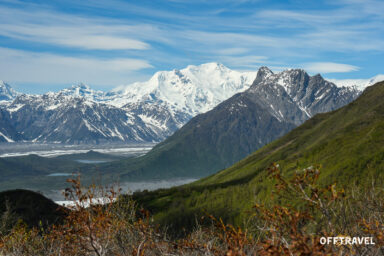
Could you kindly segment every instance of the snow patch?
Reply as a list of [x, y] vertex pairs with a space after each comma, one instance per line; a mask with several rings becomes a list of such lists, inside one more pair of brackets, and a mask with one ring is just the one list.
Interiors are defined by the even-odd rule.
[[14, 142], [14, 140], [13, 140], [2, 133], [0, 131], [0, 136], [1, 136], [8, 142]]

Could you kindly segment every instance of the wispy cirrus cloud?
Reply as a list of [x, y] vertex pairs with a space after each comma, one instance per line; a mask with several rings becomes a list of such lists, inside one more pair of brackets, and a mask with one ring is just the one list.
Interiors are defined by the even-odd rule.
[[242, 70], [246, 69], [251, 70], [251, 69], [255, 70], [262, 65], [266, 65], [264, 64], [268, 62], [268, 57], [264, 56], [260, 56], [249, 55], [245, 56], [218, 56], [217, 58], [220, 62], [225, 64], [226, 65], [230, 65]]
[[[292, 42], [295, 42], [297, 46], [306, 49], [310, 49], [315, 52], [348, 52], [353, 51], [354, 54], [364, 51], [371, 51], [384, 52], [384, 39], [382, 35], [384, 31], [384, 17], [380, 11], [384, 6], [384, 2], [375, 0], [341, 0], [329, 2], [328, 8], [320, 9], [267, 9], [261, 10], [253, 14], [253, 18], [260, 24], [273, 27], [278, 30], [285, 31], [281, 35], [282, 40], [287, 39]], [[288, 47], [295, 49], [290, 43]]]
[[62, 26], [30, 25], [25, 24], [17, 26], [12, 25], [0, 24], [0, 35], [25, 41], [29, 41], [74, 48], [101, 50], [144, 50], [150, 48], [149, 44], [142, 41], [129, 38], [113, 34], [103, 33], [100, 31], [108, 31], [108, 27], [100, 27], [84, 26], [80, 27], [70, 26]]
[[[76, 16], [44, 11], [31, 12], [13, 8], [6, 8], [2, 7], [0, 10], [0, 35], [10, 38], [21, 40], [74, 48], [101, 50], [144, 50], [150, 48], [149, 44], [141, 40], [131, 37], [130, 35], [137, 37], [144, 31], [148, 31], [149, 25], [129, 25], [113, 24], [112, 20], [92, 19], [80, 18]], [[134, 31], [142, 31], [135, 34]]]
[[82, 81], [97, 85], [105, 85], [122, 84], [130, 80], [135, 71], [152, 67], [152, 65], [145, 60], [125, 58], [106, 59], [90, 57], [71, 57], [54, 54], [30, 52], [0, 47], [0, 77], [4, 77], [15, 82], [44, 83], [57, 83], [57, 81], [70, 84], [76, 81]]
[[235, 48], [228, 48], [218, 49], [217, 52], [218, 54], [223, 55], [230, 55], [228, 56], [235, 55], [244, 54], [249, 52], [250, 50], [247, 48], [242, 48], [239, 47]]
[[310, 72], [315, 73], [343, 73], [357, 71], [359, 70], [359, 67], [347, 64], [328, 62], [313, 62], [315, 63], [310, 63], [304, 64], [304, 69], [305, 69]]

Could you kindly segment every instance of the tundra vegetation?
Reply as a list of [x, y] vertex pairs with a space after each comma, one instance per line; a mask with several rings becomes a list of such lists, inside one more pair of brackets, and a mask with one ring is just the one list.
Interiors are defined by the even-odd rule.
[[[11, 208], [7, 209], [1, 217], [0, 230], [0, 255], [175, 255], [383, 255], [384, 245], [384, 226], [383, 215], [384, 194], [381, 184], [372, 183], [363, 189], [352, 187], [345, 189], [338, 188], [336, 184], [323, 185], [318, 182], [321, 169], [314, 167], [298, 170], [290, 174], [283, 173], [277, 164], [272, 164], [268, 169], [268, 179], [274, 184], [272, 194], [262, 202], [256, 202], [249, 208], [241, 225], [236, 226], [225, 222], [218, 216], [204, 214], [184, 217], [193, 219], [194, 225], [175, 233], [165, 225], [159, 225], [149, 212], [133, 201], [131, 196], [121, 195], [119, 189], [92, 185], [86, 188], [82, 187], [79, 177], [67, 180], [71, 187], [65, 190], [66, 199], [73, 201], [72, 207], [63, 215], [62, 220], [48, 226], [40, 224], [32, 226], [20, 219], [16, 220]], [[373, 237], [374, 245], [322, 245], [319, 238], [337, 236], [364, 237]], [[88, 204], [97, 198], [104, 198], [110, 204]]]

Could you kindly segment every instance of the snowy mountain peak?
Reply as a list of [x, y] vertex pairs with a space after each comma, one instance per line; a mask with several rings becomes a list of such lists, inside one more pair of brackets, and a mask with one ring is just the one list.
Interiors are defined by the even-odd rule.
[[379, 74], [371, 78], [365, 79], [326, 79], [329, 81], [335, 84], [336, 86], [341, 87], [349, 87], [362, 91], [369, 86], [370, 86], [378, 82], [384, 81], [384, 74]]
[[17, 96], [21, 93], [16, 92], [11, 86], [3, 81], [0, 80], [0, 101], [8, 101], [12, 100]]
[[262, 74], [273, 74], [273, 73], [268, 67], [264, 66], [263, 66], [259, 68], [258, 72]]
[[[270, 108], [270, 113], [279, 120], [286, 118], [298, 125], [315, 114], [332, 110], [344, 105], [354, 99], [360, 94], [359, 90], [347, 88], [339, 88], [335, 85], [327, 81], [319, 74], [310, 77], [308, 73], [301, 69], [290, 69], [274, 74], [268, 69], [263, 67], [258, 71], [258, 75], [250, 90], [251, 94], [256, 95], [262, 99], [269, 99], [264, 102], [265, 107]], [[287, 109], [295, 109], [297, 113], [292, 115]]]
[[257, 73], [257, 76], [254, 82], [254, 84], [256, 84], [260, 83], [260, 82], [265, 80], [274, 75], [274, 74], [268, 67], [262, 66], [264, 67], [260, 67]]
[[370, 79], [369, 80], [367, 84], [369, 84], [366, 87], [382, 81], [384, 81], [384, 75], [382, 74], [378, 74], [380, 75], [377, 75]]
[[127, 104], [131, 104], [139, 102], [145, 102], [160, 103], [172, 112], [177, 111], [182, 111], [187, 113], [187, 115], [191, 116], [208, 111], [224, 100], [239, 92], [245, 91], [252, 83], [256, 76], [256, 72], [240, 72], [232, 70], [219, 63], [208, 63], [196, 66], [192, 65], [180, 70], [175, 69], [171, 71], [158, 71], [150, 80], [120, 87], [114, 90], [119, 97], [111, 101], [111, 104], [121, 107]]
[[73, 85], [70, 87], [59, 91], [58, 96], [80, 97], [93, 101], [102, 101], [105, 95], [105, 93], [101, 91], [96, 91], [92, 89], [87, 85], [83, 83], [80, 83]]
[[209, 62], [211, 63], [206, 63], [199, 65], [191, 65], [187, 66], [184, 70], [189, 70], [193, 72], [204, 71], [204, 70], [210, 72], [217, 70], [215, 71], [227, 71], [230, 69], [228, 68], [222, 64], [217, 62]]
[[[318, 82], [322, 81], [326, 81], [325, 80], [321, 75], [322, 74], [318, 74], [311, 76], [311, 80], [312, 79], [316, 81], [320, 81]], [[310, 76], [308, 74], [305, 75]]]
[[90, 90], [90, 87], [87, 85], [81, 82], [75, 85], [71, 85], [73, 86], [70, 88], [74, 89], [85, 90]]

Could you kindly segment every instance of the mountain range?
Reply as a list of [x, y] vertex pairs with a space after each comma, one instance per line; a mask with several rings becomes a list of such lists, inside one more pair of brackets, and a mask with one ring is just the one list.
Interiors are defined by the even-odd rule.
[[[119, 87], [109, 92], [96, 91], [84, 84], [79, 84], [55, 93], [51, 92], [40, 95], [29, 95], [16, 92], [6, 83], [0, 82], [0, 142], [16, 142], [20, 141], [37, 142], [78, 144], [161, 142], [171, 135], [195, 116], [208, 111], [235, 94], [246, 91], [255, 79], [258, 72], [240, 72], [231, 70], [219, 63], [209, 63], [198, 66], [188, 66], [186, 69], [156, 72], [150, 80]], [[321, 101], [312, 106], [307, 105], [319, 95], [306, 96], [299, 95], [301, 101], [297, 104], [283, 103], [290, 104], [296, 109], [298, 116], [286, 118], [295, 118], [294, 125], [298, 125], [312, 115], [310, 111], [323, 112], [330, 108], [319, 109], [325, 104]], [[369, 85], [373, 80], [357, 87], [347, 83], [348, 87], [339, 87], [346, 94], [339, 106], [353, 100], [363, 87]], [[277, 84], [286, 86], [286, 93], [289, 94], [290, 84], [295, 82], [279, 76]], [[284, 114], [272, 110], [276, 119], [281, 119]], [[264, 100], [263, 105], [269, 106], [273, 99]], [[306, 113], [300, 110], [305, 105], [310, 112]], [[338, 96], [331, 96], [328, 100], [339, 100]], [[288, 70], [281, 73], [288, 73], [293, 71]]]
[[0, 87], [4, 93], [3, 98], [9, 100], [2, 103], [1, 108], [2, 122], [0, 129], [0, 141], [8, 142], [19, 141], [66, 143], [76, 144], [81, 143], [96, 143], [119, 142], [129, 143], [152, 142], [159, 142], [166, 138], [197, 114], [210, 110], [219, 103], [236, 93], [246, 90], [250, 85], [256, 76], [256, 72], [239, 72], [231, 70], [218, 63], [209, 63], [198, 66], [189, 66], [185, 69], [179, 70], [157, 72], [149, 81], [120, 87], [110, 92], [95, 91], [83, 84], [76, 85], [55, 93], [50, 92], [42, 95], [29, 95], [16, 93], [5, 82]]
[[323, 79], [320, 75], [310, 76], [304, 70], [298, 69], [288, 70], [275, 74], [266, 67], [261, 67], [258, 71], [257, 76], [250, 88], [227, 99], [211, 110], [195, 117], [164, 141], [156, 145], [153, 149], [143, 156], [107, 165], [104, 169], [122, 173], [125, 179], [161, 179], [175, 177], [201, 177], [206, 176], [231, 165], [263, 146], [282, 136], [308, 119], [319, 113], [332, 111], [345, 105], [357, 98], [360, 92], [354, 88], [339, 87]]

